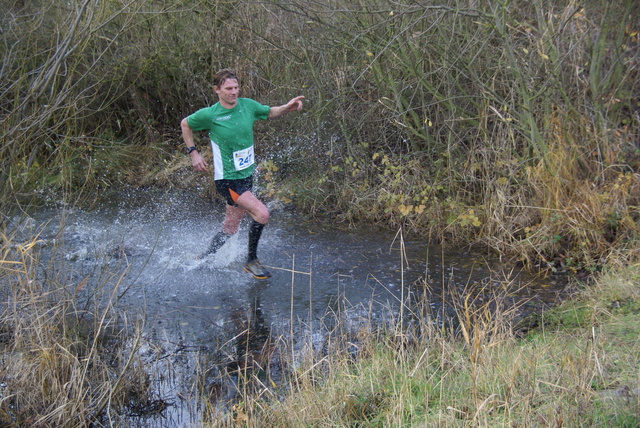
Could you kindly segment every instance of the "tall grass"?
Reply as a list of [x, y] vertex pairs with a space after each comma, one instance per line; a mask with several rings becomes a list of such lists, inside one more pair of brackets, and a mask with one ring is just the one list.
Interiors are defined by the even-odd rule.
[[[349, 60], [328, 70], [338, 96], [318, 114], [331, 114], [339, 127], [337, 143], [327, 136], [325, 166], [290, 193], [308, 195], [301, 205], [311, 210], [328, 209], [348, 221], [368, 220], [406, 224], [435, 238], [466, 243], [478, 243], [521, 261], [563, 269], [567, 265], [592, 268], [607, 258], [611, 247], [635, 248], [638, 236], [637, 157], [638, 108], [636, 95], [639, 85], [635, 2], [579, 4], [575, 2], [477, 2], [445, 1], [436, 3], [399, 5], [381, 1], [352, 3], [351, 7], [335, 10], [323, 2], [288, 5], [287, 10], [293, 9], [310, 27], [324, 28], [322, 41]], [[610, 192], [615, 181], [621, 179], [628, 192]], [[605, 221], [612, 216], [623, 221]]]
[[[143, 407], [151, 393], [148, 374], [140, 357], [139, 349], [143, 325], [117, 308], [119, 286], [127, 269], [94, 276], [76, 276], [65, 261], [63, 240], [44, 240], [24, 222], [17, 228], [6, 228], [1, 236], [0, 279], [3, 285], [0, 324], [2, 353], [0, 407], [0, 424], [8, 426], [77, 427], [91, 426], [117, 420], [119, 416], [138, 404]], [[41, 250], [46, 247], [47, 259], [41, 258]]]
[[[407, 224], [437, 240], [482, 245], [529, 264], [594, 266], [611, 252], [602, 247], [635, 246], [637, 234], [638, 139], [638, 10], [633, 0], [618, 2], [475, 1], [449, 0], [401, 4], [382, 0], [341, 3], [323, 1], [253, 2], [184, 1], [100, 2], [77, 0], [63, 4], [11, 2], [3, 16], [1, 142], [1, 184], [3, 195], [19, 194], [21, 189], [74, 188], [86, 182], [103, 187], [118, 183], [176, 185], [162, 169], [181, 160], [178, 121], [197, 108], [212, 103], [211, 76], [219, 67], [235, 67], [242, 79], [243, 94], [273, 105], [300, 93], [307, 95], [307, 113], [258, 126], [260, 157], [267, 157], [281, 196], [310, 212], [329, 212], [347, 221], [377, 221], [392, 225]], [[608, 200], [621, 195], [608, 192], [621, 174], [627, 176], [629, 193], [611, 209]], [[560, 223], [554, 213], [583, 198], [592, 202]]]
[[[136, 358], [135, 343], [107, 352], [104, 345], [122, 336], [139, 338], [139, 331], [115, 309], [112, 294], [121, 278], [75, 278], [40, 259], [37, 236], [18, 242], [8, 226], [18, 200], [34, 190], [59, 192], [74, 198], [79, 191], [121, 184], [176, 186], [196, 180], [182, 154], [178, 123], [182, 117], [213, 101], [210, 78], [219, 67], [234, 67], [240, 73], [244, 94], [272, 106], [301, 93], [307, 96], [305, 113], [258, 125], [258, 142], [268, 194], [294, 204], [312, 214], [324, 213], [346, 222], [368, 221], [411, 228], [430, 240], [486, 247], [509, 259], [569, 273], [631, 263], [638, 258], [640, 178], [639, 115], [639, 10], [635, 1], [449, 0], [426, 2], [292, 0], [255, 2], [206, 0], [116, 1], [73, 0], [62, 2], [14, 0], [6, 3], [0, 22], [0, 218], [2, 250], [0, 274], [6, 297], [0, 321], [5, 352], [0, 417], [3, 423], [67, 426], [88, 424], [125, 405], [129, 392], [148, 387]], [[612, 326], [565, 332], [566, 312], [556, 316], [553, 336], [546, 329], [523, 343], [507, 328], [512, 310], [507, 305], [485, 306], [464, 293], [454, 303], [460, 328], [455, 334], [445, 331], [422, 314], [415, 332], [396, 319], [386, 329], [353, 331], [339, 323], [326, 355], [308, 354], [309, 366], [292, 368], [291, 394], [276, 402], [247, 394], [236, 413], [268, 425], [484, 425], [516, 424], [637, 423], [637, 379], [624, 375], [638, 371], [614, 338], [624, 332], [625, 312], [634, 313], [637, 298], [624, 283], [613, 298], [587, 295], [585, 307], [566, 309], [598, 321], [618, 310], [623, 311]], [[355, 355], [350, 351], [356, 337], [360, 351]]]
[[[113, 174], [114, 170], [140, 168], [140, 159], [132, 165], [130, 157], [151, 161], [145, 168], [153, 167], [153, 163], [165, 157], [166, 148], [160, 146], [152, 150], [145, 146], [150, 142], [161, 143], [165, 141], [166, 127], [174, 127], [176, 105], [174, 101], [184, 93], [203, 92], [200, 88], [189, 86], [189, 75], [179, 76], [175, 73], [184, 61], [178, 56], [181, 46], [170, 39], [193, 21], [177, 23], [178, 8], [189, 16], [189, 9], [183, 10], [180, 2], [152, 2], [148, 1], [98, 2], [90, 0], [75, 0], [70, 2], [9, 2], [2, 17], [2, 62], [0, 68], [1, 107], [0, 122], [2, 129], [0, 136], [0, 188], [5, 200], [11, 202], [16, 194], [35, 188], [45, 189], [76, 188], [86, 183], [107, 186], [115, 182], [126, 183], [128, 179]], [[161, 31], [165, 32], [160, 41], [157, 33]], [[167, 63], [158, 64], [166, 55]], [[107, 167], [109, 174], [101, 173]]]
[[[638, 422], [638, 332], [635, 321], [640, 304], [636, 283], [640, 276], [637, 265], [629, 267], [618, 266], [580, 294], [579, 298], [537, 316], [537, 326], [524, 337], [517, 326], [520, 301], [513, 299], [515, 284], [492, 275], [491, 286], [448, 287], [445, 302], [450, 310], [432, 311], [428, 293], [402, 293], [402, 312], [393, 307], [380, 319], [361, 309], [341, 306], [321, 320], [299, 325], [291, 315], [289, 333], [269, 338], [256, 349], [253, 338], [262, 321], [256, 311], [234, 315], [239, 333], [228, 341], [238, 359], [225, 362], [205, 360], [197, 367], [199, 402], [204, 407], [202, 426], [330, 426], [539, 425], [627, 426]], [[17, 229], [2, 235], [0, 277], [5, 285], [0, 321], [3, 356], [0, 389], [0, 423], [10, 426], [34, 425], [64, 427], [114, 425], [122, 423], [121, 415], [156, 406], [149, 367], [139, 353], [144, 326], [119, 309], [117, 304], [128, 265], [96, 275], [75, 275], [64, 263], [64, 242], [46, 240], [36, 231], [21, 234], [31, 239], [18, 239]], [[292, 264], [292, 298], [297, 286], [293, 273], [305, 273]], [[41, 258], [40, 247], [49, 245], [52, 257]], [[325, 335], [321, 347], [312, 336], [320, 331]], [[219, 394], [224, 384], [234, 392], [230, 395]], [[292, 332], [308, 331], [310, 337], [294, 336]], [[435, 286], [424, 281], [425, 291]], [[28, 223], [17, 225], [29, 232]], [[310, 295], [313, 285], [309, 274]]]
[[[411, 323], [402, 323], [392, 315], [382, 323], [367, 318], [357, 322], [341, 313], [329, 314], [323, 324], [330, 327], [323, 349], [307, 347], [290, 362], [292, 340], [275, 341], [281, 362], [290, 374], [285, 385], [271, 383], [258, 368], [245, 370], [238, 383], [254, 384], [254, 389], [243, 389], [230, 412], [223, 417], [210, 404], [211, 417], [204, 426], [254, 426], [277, 427], [323, 426], [635, 426], [639, 422], [637, 324], [631, 321], [637, 314], [639, 297], [634, 283], [638, 278], [638, 266], [607, 274], [583, 296], [540, 315], [538, 327], [522, 337], [515, 328], [519, 303], [511, 300], [514, 284], [505, 281], [494, 292], [453, 294], [446, 302], [453, 307], [453, 323], [437, 323], [428, 309]], [[406, 307], [409, 312], [417, 307]]]

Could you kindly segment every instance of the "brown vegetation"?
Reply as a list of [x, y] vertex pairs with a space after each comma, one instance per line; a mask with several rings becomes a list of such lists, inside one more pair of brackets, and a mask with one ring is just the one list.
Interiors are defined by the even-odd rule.
[[213, 102], [210, 76], [222, 66], [234, 66], [242, 77], [244, 94], [270, 105], [302, 91], [308, 99], [306, 115], [260, 126], [260, 148], [272, 174], [269, 192], [311, 213], [328, 212], [350, 222], [373, 221], [394, 225], [403, 224], [434, 239], [465, 244], [479, 244], [517, 260], [553, 267], [589, 268], [636, 247], [638, 228], [639, 107], [638, 11], [634, 1], [612, 3], [474, 2], [451, 0], [426, 5], [360, 1], [341, 7], [324, 2], [255, 3], [202, 1], [83, 2], [13, 2], [3, 18], [2, 119], [0, 184], [4, 200], [10, 204], [14, 195], [33, 188], [73, 190], [85, 183], [98, 186], [166, 184], [179, 185], [165, 170], [181, 157], [177, 122], [196, 108]]
[[[87, 189], [126, 185], [179, 186], [209, 177], [195, 175], [184, 158], [178, 124], [183, 116], [213, 101], [210, 76], [221, 67], [234, 67], [241, 77], [244, 94], [271, 105], [303, 92], [307, 100], [304, 114], [259, 125], [259, 153], [263, 161], [262, 190], [312, 215], [329, 214], [346, 222], [375, 222], [411, 229], [429, 239], [463, 245], [479, 245], [512, 260], [556, 270], [592, 271], [607, 264], [626, 265], [640, 255], [640, 11], [635, 0], [613, 2], [444, 0], [433, 2], [392, 2], [384, 0], [255, 2], [206, 0], [32, 1], [10, 0], [0, 18], [0, 220], [2, 257], [0, 278], [7, 286], [1, 322], [5, 362], [3, 378], [12, 377], [12, 389], [2, 389], [0, 417], [17, 423], [62, 426], [61, 420], [97, 420], [105, 406], [123, 406], [127, 388], [144, 388], [143, 376], [123, 376], [133, 363], [135, 347], [115, 350], [116, 368], [102, 360], [101, 342], [117, 316], [106, 297], [90, 311], [74, 306], [83, 280], [42, 280], [34, 242], [16, 246], [9, 221], [25, 196], [54, 191], [69, 197]], [[488, 412], [509, 411], [524, 403], [527, 412], [549, 424], [555, 409], [532, 410], [529, 394], [515, 394], [529, 370], [530, 353], [522, 349], [504, 390], [495, 396], [477, 386], [485, 368], [465, 360], [475, 378], [473, 399], [449, 406], [473, 422], [489, 421]], [[371, 394], [332, 396], [327, 401], [348, 402], [349, 421], [359, 425], [377, 411], [395, 412], [386, 393], [371, 389]], [[558, 388], [551, 377], [534, 386], [566, 392], [566, 401], [579, 400], [600, 367], [594, 364], [576, 387]], [[458, 362], [448, 357], [444, 340], [425, 355], [433, 358], [433, 372], [452, 373]], [[600, 357], [599, 348], [568, 357], [573, 370]], [[117, 289], [117, 277], [107, 284], [93, 284], [100, 291]], [[513, 338], [506, 337], [490, 349], [513, 346]], [[34, 390], [31, 396], [19, 395], [15, 390]], [[490, 348], [481, 347], [476, 354], [488, 354]], [[422, 359], [413, 362], [415, 369], [425, 364]], [[33, 389], [28, 381], [43, 380]]]

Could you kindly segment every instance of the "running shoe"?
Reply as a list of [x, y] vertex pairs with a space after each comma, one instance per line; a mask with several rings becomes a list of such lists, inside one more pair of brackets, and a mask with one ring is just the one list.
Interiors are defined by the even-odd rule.
[[267, 279], [271, 277], [271, 275], [264, 267], [259, 261], [258, 259], [254, 259], [246, 264], [244, 267], [245, 271], [253, 275], [254, 278], [259, 279]]

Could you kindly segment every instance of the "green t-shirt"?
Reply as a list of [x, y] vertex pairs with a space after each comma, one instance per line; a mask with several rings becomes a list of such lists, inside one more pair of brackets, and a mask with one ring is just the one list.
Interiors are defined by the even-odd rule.
[[266, 120], [271, 108], [248, 98], [238, 98], [236, 106], [230, 110], [221, 106], [219, 102], [209, 107], [203, 108], [187, 117], [187, 123], [192, 130], [197, 131], [208, 130], [213, 150], [214, 180], [227, 179], [242, 179], [250, 176], [255, 168], [253, 144], [254, 144], [253, 125], [256, 120]]

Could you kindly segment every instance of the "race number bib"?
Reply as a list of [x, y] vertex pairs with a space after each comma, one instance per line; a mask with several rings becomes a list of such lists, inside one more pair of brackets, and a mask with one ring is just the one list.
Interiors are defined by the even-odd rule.
[[233, 153], [233, 158], [234, 162], [235, 170], [239, 171], [247, 168], [254, 164], [254, 150], [253, 146], [249, 147], [249, 148], [237, 151]]

